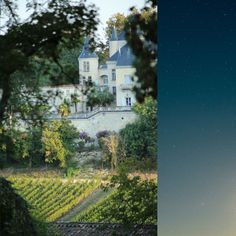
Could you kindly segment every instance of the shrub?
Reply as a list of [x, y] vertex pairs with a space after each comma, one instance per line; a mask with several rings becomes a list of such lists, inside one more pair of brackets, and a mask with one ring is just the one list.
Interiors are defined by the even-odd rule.
[[24, 199], [17, 194], [16, 194], [9, 181], [1, 177], [0, 178], [0, 231], [0, 235], [10, 236], [25, 236], [23, 235], [32, 236], [37, 236], [38, 234], [36, 231], [33, 221], [30, 215], [28, 210], [28, 206]]
[[105, 130], [101, 131], [100, 131], [96, 133], [96, 137], [99, 139], [103, 137], [105, 137], [109, 136], [110, 132], [111, 131]]

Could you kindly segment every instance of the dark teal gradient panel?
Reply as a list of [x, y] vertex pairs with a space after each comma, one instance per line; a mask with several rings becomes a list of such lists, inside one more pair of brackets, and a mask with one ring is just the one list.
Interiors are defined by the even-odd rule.
[[164, 236], [199, 236], [221, 236], [236, 235], [236, 197], [236, 44], [236, 1], [185, 1], [160, 1], [159, 8], [158, 34], [159, 48], [159, 62], [158, 66], [159, 80], [159, 235]]

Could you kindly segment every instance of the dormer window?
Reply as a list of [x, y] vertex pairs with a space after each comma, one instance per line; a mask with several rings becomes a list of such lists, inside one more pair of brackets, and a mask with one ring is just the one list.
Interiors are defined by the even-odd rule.
[[84, 61], [83, 64], [83, 68], [84, 72], [89, 72], [90, 68], [89, 62], [88, 61]]

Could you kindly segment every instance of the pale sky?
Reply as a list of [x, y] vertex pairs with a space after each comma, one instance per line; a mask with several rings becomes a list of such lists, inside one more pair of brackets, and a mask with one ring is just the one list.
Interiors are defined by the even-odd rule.
[[[111, 17], [114, 14], [120, 12], [118, 13], [122, 13], [126, 15], [129, 13], [129, 8], [133, 6], [137, 7], [139, 9], [143, 7], [145, 3], [145, 0], [96, 0], [88, 0], [87, 3], [94, 3], [99, 9], [99, 18], [101, 22], [101, 23], [98, 28], [98, 34], [103, 38], [105, 33], [104, 31], [105, 25], [106, 27], [106, 22], [110, 16]], [[22, 19], [24, 19], [28, 14], [25, 10], [25, 4], [26, 0], [18, 0], [19, 6], [19, 14]]]
[[94, 3], [99, 9], [99, 13], [101, 22], [101, 24], [99, 28], [99, 34], [105, 34], [104, 29], [106, 25], [106, 22], [110, 16], [111, 17], [114, 14], [120, 12], [118, 13], [122, 13], [126, 15], [129, 13], [129, 8], [133, 6], [135, 6], [139, 9], [143, 7], [145, 3], [145, 0], [91, 0], [87, 1], [90, 3]]

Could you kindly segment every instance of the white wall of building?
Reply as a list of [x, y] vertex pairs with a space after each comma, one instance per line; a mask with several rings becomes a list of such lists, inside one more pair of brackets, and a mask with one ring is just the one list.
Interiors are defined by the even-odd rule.
[[[80, 83], [82, 83], [82, 77], [85, 77], [88, 82], [88, 77], [91, 76], [92, 82], [93, 82], [98, 85], [98, 79], [99, 75], [98, 70], [98, 58], [79, 58], [79, 65], [80, 81], [81, 79]], [[84, 68], [84, 62], [89, 62], [89, 71], [85, 71]]]
[[131, 98], [131, 107], [136, 101], [135, 96], [133, 92], [132, 93], [132, 89], [135, 83], [134, 82], [128, 83], [126, 83], [125, 78], [125, 76], [129, 76], [133, 77], [135, 72], [135, 69], [131, 67], [117, 67], [116, 70], [116, 78], [117, 94], [117, 98], [116, 96], [117, 102], [117, 106], [126, 106], [126, 98]]
[[[83, 107], [85, 102], [85, 98], [81, 91], [81, 87], [80, 85], [74, 86], [76, 85], [61, 85], [59, 86], [46, 86], [41, 88], [42, 93], [46, 95], [44, 96], [47, 96], [49, 90], [50, 91], [55, 95], [49, 101], [49, 105], [52, 106], [50, 112], [55, 113], [57, 113], [57, 110], [59, 106], [60, 105], [66, 100], [71, 103], [71, 96], [75, 94], [78, 95], [78, 99], [81, 101], [77, 104], [75, 109], [75, 104], [72, 103], [70, 107], [71, 113], [75, 113], [76, 111], [79, 112], [83, 111]], [[61, 95], [56, 96], [55, 94], [57, 93]]]

